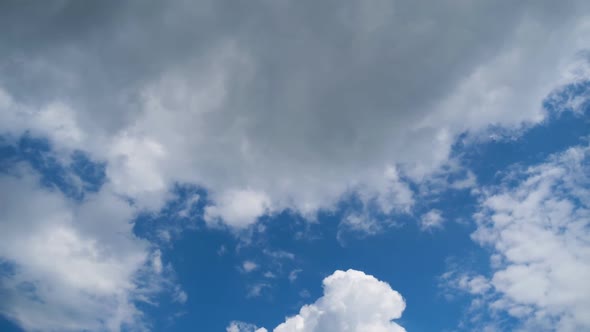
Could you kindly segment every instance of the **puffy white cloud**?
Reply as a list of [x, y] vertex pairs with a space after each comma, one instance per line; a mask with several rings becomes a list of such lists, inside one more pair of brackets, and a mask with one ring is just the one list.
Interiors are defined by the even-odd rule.
[[3, 272], [0, 278], [0, 313], [13, 320], [26, 330], [66, 331], [97, 330], [119, 331], [123, 326], [131, 330], [141, 330], [147, 326], [142, 318], [142, 313], [133, 305], [137, 301], [147, 301], [162, 287], [162, 264], [159, 251], [150, 254], [151, 249], [148, 243], [135, 237], [132, 231], [133, 226], [129, 221], [135, 213], [135, 209], [107, 189], [95, 194], [87, 194], [82, 203], [68, 200], [61, 192], [40, 187], [38, 178], [30, 171], [21, 168], [17, 175], [1, 175], [0, 181], [0, 260], [3, 264]]
[[492, 285], [492, 293], [484, 297], [491, 308], [503, 311], [523, 321], [524, 330], [543, 330], [578, 331], [590, 329], [590, 282], [590, 175], [590, 147], [575, 147], [552, 157], [546, 162], [512, 174], [506, 184], [488, 190], [482, 204], [482, 209], [477, 215], [478, 230], [472, 235], [476, 241], [493, 249], [493, 274], [489, 283], [482, 279], [472, 279], [461, 282], [473, 293], [484, 293]]
[[420, 226], [421, 230], [425, 231], [432, 230], [438, 228], [442, 228], [445, 221], [440, 210], [434, 209], [421, 216], [420, 222]]
[[26, 130], [49, 137], [62, 149], [85, 149], [95, 158], [106, 162], [107, 174], [114, 191], [131, 197], [143, 207], [158, 208], [173, 182], [191, 182], [208, 188], [211, 200], [205, 216], [208, 222], [222, 221], [243, 229], [265, 214], [290, 208], [310, 218], [320, 209], [332, 209], [343, 193], [357, 191], [365, 202], [376, 202], [384, 214], [410, 210], [414, 197], [398, 173], [420, 180], [447, 161], [453, 141], [462, 132], [482, 133], [490, 124], [513, 128], [543, 120], [542, 100], [556, 85], [579, 77], [562, 76], [570, 59], [588, 45], [587, 1], [573, 0], [558, 3], [546, 2], [481, 1], [476, 4], [448, 0], [425, 5], [418, 1], [374, 2], [298, 2], [270, 1], [244, 4], [227, 11], [228, 2], [203, 0], [199, 2], [96, 4], [82, 12], [73, 1], [37, 5], [39, 10], [16, 6], [2, 10], [0, 20], [11, 27], [0, 43], [1, 61], [0, 125], [3, 131], [19, 134]]
[[220, 219], [228, 224], [239, 228], [244, 227], [255, 222], [258, 217], [263, 215], [269, 211], [270, 199], [263, 193], [256, 192], [249, 190], [232, 190], [223, 194], [217, 198], [215, 205], [210, 205], [205, 208], [205, 222], [212, 223]]
[[388, 284], [360, 271], [349, 270], [347, 271], [337, 271], [323, 280], [324, 295], [312, 304], [303, 306], [298, 314], [289, 318], [273, 330], [277, 332], [293, 332], [297, 331], [304, 332], [387, 332], [404, 331], [406, 330], [391, 320], [400, 318], [405, 308], [405, 302], [401, 295], [391, 288]]
[[[324, 294], [312, 304], [304, 305], [297, 315], [287, 318], [285, 322], [275, 328], [273, 332], [404, 332], [406, 329], [391, 321], [401, 317], [406, 305], [403, 297], [388, 284], [362, 272], [350, 269], [346, 271], [338, 270], [323, 280]], [[227, 329], [228, 332], [244, 332], [255, 331], [264, 332], [268, 330], [262, 328], [258, 329], [255, 325], [241, 322], [231, 322]]]

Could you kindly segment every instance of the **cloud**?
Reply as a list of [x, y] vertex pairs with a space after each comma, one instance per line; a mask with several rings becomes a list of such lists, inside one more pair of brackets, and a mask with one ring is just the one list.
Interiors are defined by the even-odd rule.
[[205, 213], [204, 218], [207, 223], [213, 223], [219, 220], [224, 221], [235, 227], [242, 228], [256, 221], [256, 218], [265, 214], [269, 211], [270, 199], [263, 193], [256, 192], [249, 190], [237, 190], [224, 193], [221, 197], [219, 197], [214, 205], [210, 205], [205, 208]]
[[242, 265], [242, 271], [244, 271], [246, 273], [252, 272], [258, 268], [258, 265], [255, 263], [251, 261], [244, 261]]
[[82, 202], [75, 202], [65, 197], [61, 192], [41, 187], [36, 174], [26, 168], [19, 168], [14, 175], [0, 175], [0, 259], [3, 263], [3, 272], [0, 276], [0, 313], [19, 324], [24, 330], [95, 331], [103, 330], [118, 331], [124, 327], [130, 330], [141, 330], [149, 326], [135, 304], [138, 300], [151, 303], [151, 298], [165, 286], [166, 280], [162, 273], [161, 255], [159, 251], [152, 252], [150, 244], [133, 236], [131, 220], [135, 214], [135, 209], [107, 189], [93, 194], [88, 193]]
[[243, 322], [236, 321], [232, 321], [228, 327], [226, 328], [226, 332], [266, 332], [268, 331], [264, 328], [259, 328], [254, 325]]
[[295, 255], [293, 253], [281, 250], [271, 250], [267, 248], [265, 248], [264, 250], [263, 248], [263, 253], [273, 259], [278, 261], [283, 260], [293, 260], [295, 259]]
[[155, 251], [152, 257], [152, 266], [155, 272], [159, 274], [162, 273], [163, 268], [161, 256], [161, 252], [159, 249]]
[[[469, 273], [462, 273], [456, 270], [451, 270], [446, 272], [441, 276], [442, 286], [445, 288], [451, 288], [452, 291], [459, 290], [469, 293], [473, 295], [483, 295], [491, 289], [491, 285], [489, 280], [485, 277], [481, 275], [467, 274]], [[446, 294], [450, 297], [452, 297], [451, 293]]]
[[188, 296], [186, 292], [182, 290], [179, 286], [176, 286], [175, 289], [173, 296], [173, 301], [178, 303], [183, 304], [188, 300]]
[[476, 295], [493, 286], [492, 293], [484, 297], [491, 309], [507, 313], [523, 322], [522, 328], [526, 330], [544, 330], [577, 331], [589, 329], [590, 292], [590, 237], [589, 223], [590, 217], [590, 148], [585, 146], [571, 148], [550, 158], [544, 163], [514, 172], [505, 183], [496, 188], [487, 188], [481, 210], [476, 216], [478, 229], [472, 236], [475, 241], [492, 249], [492, 274], [488, 283], [481, 279], [466, 280], [463, 285]]
[[289, 209], [311, 218], [320, 209], [333, 209], [343, 194], [356, 190], [365, 202], [376, 202], [384, 214], [411, 209], [413, 197], [405, 179], [422, 180], [447, 161], [455, 138], [466, 131], [476, 135], [492, 125], [513, 128], [541, 122], [545, 115], [540, 102], [557, 85], [564, 83], [564, 69], [588, 43], [587, 1], [572, 0], [557, 4], [544, 1], [526, 3], [483, 1], [471, 5], [450, 0], [427, 5], [414, 1], [361, 2], [266, 1], [244, 4], [202, 0], [198, 2], [142, 3], [101, 2], [86, 8], [73, 1], [27, 6], [4, 5], [0, 15], [5, 37], [0, 42], [0, 131], [18, 136], [28, 130], [34, 135], [49, 137], [61, 150], [82, 149], [106, 164], [106, 174], [114, 192], [130, 197], [141, 207], [156, 209], [162, 205], [172, 184], [189, 182], [208, 188], [210, 201], [204, 217], [212, 225], [222, 222], [243, 229], [263, 215]]
[[434, 229], [439, 229], [443, 227], [444, 219], [440, 210], [433, 209], [421, 216], [420, 223], [420, 229], [424, 231], [431, 231]]
[[350, 231], [357, 232], [368, 235], [373, 235], [377, 233], [382, 230], [381, 222], [369, 215], [365, 213], [350, 213], [343, 217], [343, 218], [339, 224], [339, 228], [338, 237], [340, 240], [341, 231]]
[[326, 332], [355, 332], [404, 331], [406, 330], [391, 320], [400, 318], [405, 308], [405, 302], [401, 295], [392, 289], [388, 284], [360, 271], [350, 270], [346, 271], [337, 271], [323, 280], [324, 295], [312, 304], [303, 306], [298, 314], [289, 318], [273, 330], [277, 332], [288, 332], [292, 331], [309, 332], [319, 331]]
[[248, 286], [246, 297], [247, 296], [248, 298], [252, 298], [261, 296], [264, 289], [272, 287], [271, 286], [271, 285], [267, 283], [263, 282], [259, 282]]
[[292, 283], [296, 281], [299, 275], [303, 270], [301, 269], [295, 269], [291, 271], [288, 276], [289, 281]]

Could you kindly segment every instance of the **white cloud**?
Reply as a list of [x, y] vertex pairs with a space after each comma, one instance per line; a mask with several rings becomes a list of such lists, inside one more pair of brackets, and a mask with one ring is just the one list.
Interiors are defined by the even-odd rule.
[[152, 256], [152, 266], [155, 272], [159, 274], [161, 274], [163, 269], [161, 256], [161, 252], [159, 249], [155, 251]]
[[[511, 179], [519, 179], [516, 185], [507, 184], [488, 190], [482, 205], [482, 210], [476, 215], [478, 228], [473, 237], [476, 241], [493, 249], [493, 274], [489, 282], [493, 289], [493, 296], [487, 296], [490, 308], [506, 312], [522, 321], [524, 330], [544, 330], [577, 331], [590, 329], [590, 282], [590, 189], [590, 147], [575, 147], [551, 158], [546, 162], [512, 174]], [[485, 290], [489, 285], [481, 280], [465, 280], [465, 287], [475, 294]]]
[[491, 288], [490, 280], [485, 277], [481, 275], [476, 275], [464, 273], [459, 273], [456, 271], [446, 271], [441, 277], [443, 284], [442, 286], [452, 288], [453, 291], [457, 289], [467, 292], [473, 295], [483, 295], [488, 292]]
[[179, 287], [181, 286], [176, 286], [173, 295], [173, 301], [178, 303], [183, 304], [188, 300], [188, 294]]
[[263, 248], [263, 253], [268, 256], [275, 260], [282, 260], [284, 259], [291, 260], [295, 259], [295, 255], [293, 253], [281, 250], [271, 250], [267, 248], [265, 248], [264, 250]]
[[226, 332], [266, 332], [268, 331], [264, 328], [259, 328], [252, 324], [236, 321], [232, 321], [228, 327], [226, 328]]
[[385, 332], [404, 331], [406, 330], [391, 320], [400, 318], [405, 308], [405, 302], [401, 295], [392, 289], [388, 284], [360, 271], [349, 270], [347, 271], [337, 271], [323, 280], [324, 290], [324, 295], [312, 304], [303, 306], [298, 314], [288, 319], [273, 330], [277, 332], [321, 332]]
[[433, 209], [421, 216], [420, 222], [420, 226], [421, 230], [426, 231], [430, 231], [434, 229], [439, 229], [443, 227], [444, 219], [440, 210]]
[[251, 272], [257, 269], [258, 267], [259, 266], [255, 263], [251, 261], [244, 261], [242, 265], [242, 270], [247, 273]]
[[342, 231], [348, 231], [357, 232], [366, 235], [373, 235], [381, 231], [383, 222], [379, 221], [371, 216], [367, 213], [350, 213], [343, 217], [338, 227], [339, 229], [337, 237], [341, 243]]
[[[2, 42], [0, 121], [2, 131], [17, 135], [29, 129], [36, 135], [48, 136], [61, 149], [82, 149], [106, 163], [106, 173], [115, 192], [132, 197], [139, 206], [158, 209], [173, 184], [188, 182], [208, 187], [211, 200], [204, 217], [211, 225], [221, 221], [242, 229], [265, 214], [290, 209], [312, 218], [319, 209], [333, 209], [343, 194], [356, 190], [365, 202], [376, 202], [384, 214], [410, 210], [414, 196], [400, 174], [420, 181], [446, 162], [456, 137], [463, 132], [482, 133], [491, 125], [513, 128], [542, 121], [545, 115], [540, 102], [555, 86], [587, 74], [578, 70], [576, 75], [563, 75], [571, 59], [588, 44], [587, 1], [573, 0], [558, 4], [545, 1], [500, 5], [496, 0], [470, 4], [447, 0], [426, 7], [413, 1], [398, 1], [394, 4], [343, 2], [328, 6], [299, 2], [262, 2], [248, 6], [238, 18], [227, 14], [222, 0], [142, 6], [143, 16], [130, 3], [85, 12], [86, 17], [68, 21], [69, 12], [61, 4], [29, 13], [4, 11], [0, 19], [16, 26]], [[72, 26], [73, 22], [94, 22], [99, 29], [89, 29], [86, 25]], [[322, 19], [312, 20], [307, 14], [311, 9]], [[42, 39], [26, 31], [44, 31]], [[93, 16], [112, 11], [118, 15]]]
[[157, 235], [160, 240], [165, 243], [169, 243], [172, 239], [172, 236], [170, 231], [168, 230], [162, 229], [157, 231]]
[[26, 169], [18, 171], [18, 175], [0, 175], [0, 259], [11, 267], [0, 279], [0, 313], [17, 323], [26, 330], [95, 331], [101, 330], [118, 331], [124, 326], [132, 330], [141, 330], [147, 326], [142, 314], [134, 305], [135, 301], [149, 301], [154, 293], [160, 290], [165, 280], [158, 274], [162, 272], [161, 260], [159, 250], [150, 255], [150, 244], [135, 237], [129, 221], [136, 212], [129, 204], [106, 189], [96, 194], [87, 194], [83, 202], [79, 203], [69, 200], [57, 191], [41, 188], [35, 175]]
[[196, 204], [200, 201], [201, 197], [197, 194], [193, 194], [186, 200], [184, 208], [178, 212], [178, 215], [185, 218], [189, 218], [191, 210], [194, 206]]
[[213, 223], [220, 219], [230, 225], [239, 228], [247, 226], [255, 222], [258, 217], [263, 215], [269, 211], [270, 199], [263, 193], [256, 192], [249, 190], [237, 190], [227, 192], [217, 199], [216, 204], [205, 207], [205, 221], [209, 223]]
[[248, 286], [247, 292], [246, 296], [249, 298], [257, 297], [261, 296], [264, 289], [269, 288], [271, 288], [269, 284], [263, 282], [259, 282]]
[[299, 275], [302, 271], [302, 269], [294, 269], [289, 273], [288, 278], [290, 282], [295, 282], [297, 279]]

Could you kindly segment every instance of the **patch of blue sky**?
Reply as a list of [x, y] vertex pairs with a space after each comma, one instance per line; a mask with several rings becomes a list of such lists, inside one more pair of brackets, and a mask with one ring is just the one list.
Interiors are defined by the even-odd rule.
[[50, 144], [46, 139], [34, 137], [26, 134], [17, 139], [12, 138], [0, 137], [0, 172], [13, 172], [19, 164], [24, 164], [36, 171], [40, 176], [41, 184], [49, 188], [56, 188], [72, 199], [79, 200], [83, 199], [85, 192], [97, 192], [105, 181], [105, 164], [92, 161], [83, 151], [77, 151], [72, 154], [66, 165], [57, 158]]
[[2, 316], [0, 316], [0, 331], [11, 332], [21, 332], [22, 330], [19, 326], [8, 320]]

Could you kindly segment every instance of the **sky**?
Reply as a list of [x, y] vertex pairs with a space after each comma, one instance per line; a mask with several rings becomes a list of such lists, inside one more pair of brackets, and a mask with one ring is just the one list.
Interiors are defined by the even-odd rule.
[[0, 331], [209, 331], [242, 332], [590, 331], [590, 53], [590, 3], [582, 0], [550, 1], [348, 1], [112, 1], [88, 2], [59, 0], [28, 2], [7, 0], [0, 3]]

